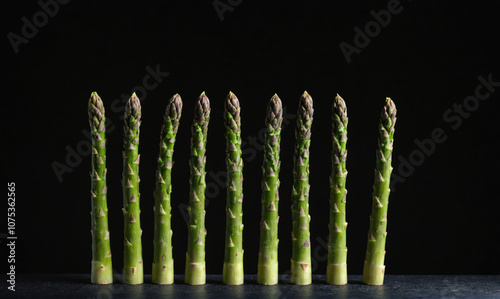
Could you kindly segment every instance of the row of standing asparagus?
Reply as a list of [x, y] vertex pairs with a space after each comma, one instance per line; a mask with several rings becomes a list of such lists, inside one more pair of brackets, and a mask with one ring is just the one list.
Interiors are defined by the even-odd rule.
[[[281, 125], [282, 121], [282, 104], [276, 93], [269, 102], [265, 120], [266, 127], [262, 184], [262, 209], [260, 231], [260, 243], [257, 270], [257, 283], [269, 285], [278, 283], [278, 217]], [[309, 149], [314, 108], [311, 96], [305, 91], [299, 102], [296, 128], [292, 196], [292, 250], [290, 283], [300, 285], [311, 284], [312, 278], [309, 221]], [[237, 98], [231, 91], [226, 98], [224, 116], [226, 144], [227, 190], [225, 248], [223, 271], [223, 283], [231, 285], [243, 284], [244, 279], [242, 237], [243, 231], [242, 210], [243, 194], [242, 189], [243, 173], [240, 106]], [[152, 282], [158, 284], [171, 284], [174, 280], [171, 219], [171, 175], [174, 146], [182, 111], [182, 101], [177, 93], [170, 100], [166, 108], [161, 134], [156, 176], [154, 215], [154, 250], [152, 272]], [[126, 284], [139, 284], [143, 282], [143, 271], [140, 218], [139, 167], [140, 157], [138, 153], [141, 118], [140, 101], [134, 93], [126, 104], [124, 122], [123, 172], [122, 176], [124, 227], [124, 258], [123, 279]], [[188, 241], [185, 271], [185, 283], [195, 285], [204, 284], [206, 280], [205, 261], [205, 172], [207, 132], [210, 115], [210, 105], [208, 97], [202, 92], [195, 105], [191, 142]], [[112, 267], [107, 212], [105, 113], [103, 103], [97, 93], [93, 92], [89, 102], [89, 116], [92, 138], [91, 205], [92, 259], [91, 282], [97, 284], [112, 284]], [[334, 285], [347, 284], [346, 209], [347, 110], [344, 100], [337, 94], [332, 107], [332, 165], [330, 179], [330, 215], [327, 270], [326, 283]], [[387, 214], [394, 128], [396, 120], [396, 107], [388, 97], [380, 117], [379, 136], [368, 240], [362, 282], [373, 285], [383, 285]]]

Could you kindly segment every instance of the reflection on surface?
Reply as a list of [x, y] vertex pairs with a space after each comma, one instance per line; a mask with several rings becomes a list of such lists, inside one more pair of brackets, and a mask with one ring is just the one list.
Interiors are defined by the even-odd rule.
[[139, 299], [144, 298], [143, 293], [145, 287], [144, 284], [139, 284], [141, 285], [125, 285], [126, 289], [127, 287], [127, 292], [128, 298], [137, 299]]
[[284, 291], [284, 296], [281, 297], [285, 298], [296, 297], [300, 294], [300, 298], [315, 298], [314, 293], [314, 286], [312, 285], [290, 285], [286, 286], [286, 295]]
[[[228, 286], [224, 286], [221, 291], [224, 293], [222, 294], [227, 294], [227, 297], [230, 298], [240, 299], [241, 298], [245, 298], [245, 285], [237, 285], [233, 286], [227, 285]], [[213, 295], [218, 295], [216, 294], [210, 294]]]
[[196, 285], [198, 286], [184, 285], [187, 287], [191, 289], [192, 290], [187, 297], [188, 298], [198, 298], [203, 299], [207, 298], [207, 285]]
[[284, 298], [284, 295], [279, 285], [273, 285], [269, 286], [259, 286], [262, 288], [261, 291], [260, 298], [268, 299], [275, 298]]

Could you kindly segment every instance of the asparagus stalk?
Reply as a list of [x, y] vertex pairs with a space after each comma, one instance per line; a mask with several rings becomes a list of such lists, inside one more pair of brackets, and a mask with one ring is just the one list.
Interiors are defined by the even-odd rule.
[[225, 250], [225, 255], [223, 267], [223, 283], [230, 285], [238, 285], [243, 284], [244, 280], [242, 238], [243, 230], [242, 215], [243, 217], [242, 208], [243, 197], [242, 186], [243, 176], [242, 172], [243, 166], [241, 146], [241, 129], [240, 106], [238, 99], [231, 91], [226, 99], [224, 117], [226, 131], [225, 135], [226, 139], [226, 157], [227, 179], [226, 229]]
[[106, 179], [106, 148], [105, 125], [105, 110], [101, 99], [95, 91], [91, 95], [88, 106], [89, 122], [91, 131], [92, 141], [91, 176], [91, 223], [92, 245], [91, 282], [95, 284], [109, 284], [113, 282], [112, 271], [112, 265], [108, 224], [107, 192]]
[[279, 193], [280, 147], [282, 116], [282, 103], [276, 93], [269, 102], [265, 121], [266, 127], [264, 150], [263, 172], [262, 187], [263, 192], [262, 199], [262, 207], [260, 237], [260, 243], [258, 260], [257, 281], [258, 284], [273, 285], [278, 283], [278, 223], [279, 219], [278, 212]]
[[380, 119], [378, 148], [376, 158], [376, 164], [373, 194], [372, 213], [370, 217], [370, 226], [368, 236], [367, 249], [364, 263], [363, 278], [363, 283], [371, 285], [382, 285], [384, 279], [385, 267], [384, 262], [386, 237], [388, 200], [390, 192], [390, 178], [392, 170], [391, 161], [392, 163], [393, 138], [396, 120], [397, 109], [394, 103], [390, 98], [386, 98], [385, 106], [382, 111]]
[[155, 213], [154, 242], [154, 250], [152, 270], [152, 282], [158, 284], [172, 284], [174, 280], [174, 268], [172, 254], [172, 242], [171, 215], [171, 193], [172, 189], [171, 180], [171, 171], [173, 163], [173, 158], [174, 146], [182, 110], [182, 101], [180, 95], [176, 94], [168, 101], [164, 117], [164, 121], [160, 136], [160, 144], [156, 174], [155, 203], [154, 209]]
[[138, 154], [140, 126], [141, 122], [141, 109], [140, 102], [135, 93], [129, 99], [125, 107], [124, 122], [124, 137], [123, 168], [122, 181], [124, 206], [123, 210], [124, 218], [124, 259], [123, 278], [125, 283], [130, 284], [139, 284], [143, 283], [143, 273], [142, 250], [141, 238], [142, 232], [140, 225], [139, 161], [141, 156]]
[[190, 165], [190, 194], [188, 211], [189, 215], [188, 242], [186, 257], [185, 276], [185, 283], [193, 285], [198, 285], [205, 284], [206, 280], [205, 257], [205, 238], [206, 234], [205, 223], [205, 191], [206, 187], [205, 178], [206, 173], [205, 170], [206, 156], [205, 158], [208, 125], [210, 116], [210, 102], [204, 91], [199, 97], [195, 105], [194, 118], [192, 126], [191, 152]]
[[292, 191], [292, 247], [291, 270], [290, 283], [300, 285], [307, 285], [312, 283], [310, 236], [309, 225], [310, 220], [309, 209], [309, 152], [311, 132], [311, 127], [313, 119], [313, 102], [311, 96], [305, 91], [300, 99], [297, 111], [297, 124], [295, 132], [295, 142], [294, 165], [293, 179], [294, 183]]
[[347, 191], [345, 187], [347, 173], [346, 166], [347, 148], [346, 150], [347, 136], [347, 127], [348, 123], [347, 110], [344, 100], [338, 94], [334, 100], [332, 110], [332, 166], [330, 180], [330, 211], [329, 234], [328, 257], [327, 272], [326, 283], [333, 285], [345, 285], [347, 282], [347, 262], [346, 231], [347, 226], [346, 217], [346, 199]]

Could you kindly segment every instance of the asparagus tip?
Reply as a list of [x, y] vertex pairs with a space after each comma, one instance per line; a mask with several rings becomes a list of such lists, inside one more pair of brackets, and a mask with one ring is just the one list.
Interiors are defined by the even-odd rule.
[[396, 119], [397, 109], [395, 103], [388, 97], [386, 97], [386, 99], [384, 107], [382, 111], [381, 118], [384, 120], [391, 119], [391, 121], [392, 127], [395, 123]]
[[277, 94], [276, 93], [272, 96], [271, 101], [273, 103], [275, 102], [276, 104], [274, 105], [278, 105], [278, 102], [281, 107], [281, 100]]
[[396, 114], [397, 111], [396, 106], [394, 102], [391, 98], [387, 97], [386, 98], [386, 103], [385, 103], [388, 108], [390, 114]]
[[312, 106], [312, 97], [305, 90], [301, 97], [300, 101], [301, 105], [306, 106]]
[[178, 93], [177, 93], [172, 96], [167, 105], [165, 115], [169, 117], [171, 119], [176, 120], [178, 121], [174, 121], [177, 123], [181, 116], [181, 112], [183, 105], [182, 99]]
[[300, 122], [297, 124], [305, 124], [307, 123], [306, 127], [310, 127], [311, 124], [308, 121], [312, 119], [313, 111], [314, 111], [313, 106], [313, 101], [311, 96], [306, 92], [304, 92], [299, 101], [298, 113], [300, 116], [297, 121]]
[[206, 110], [208, 107], [209, 109], [209, 100], [205, 93], [206, 92], [202, 92], [199, 97], [198, 99], [198, 103]]
[[226, 107], [229, 108], [230, 111], [232, 111], [240, 107], [239, 101], [237, 97], [234, 93], [230, 91], [226, 99]]
[[138, 104], [136, 103], [140, 104], [139, 98], [137, 96], [135, 92], [134, 92], [129, 99], [129, 101], [133, 103], [134, 104]]
[[136, 96], [135, 92], [134, 92], [129, 99], [125, 107], [125, 117], [127, 120], [130, 116], [134, 116], [134, 118], [139, 119], [141, 116], [141, 106], [139, 98]]
[[202, 123], [207, 122], [208, 124], [208, 120], [210, 112], [210, 102], [208, 98], [205, 94], [205, 92], [202, 92], [199, 97], [195, 105], [195, 114], [194, 121], [201, 124]]
[[168, 104], [182, 105], [182, 100], [181, 96], [177, 93], [175, 94], [171, 97], [171, 98], [169, 102], [171, 102]]
[[282, 117], [282, 103], [280, 99], [276, 93], [271, 99], [268, 105], [267, 113], [266, 118], [266, 124], [271, 124], [274, 129], [281, 127]]
[[337, 93], [337, 94], [334, 100], [334, 106], [339, 107], [337, 106], [345, 107], [345, 102], [343, 98]]
[[346, 106], [345, 101], [337, 92], [337, 94], [334, 100], [334, 108], [335, 110], [339, 109], [346, 110]]
[[235, 122], [238, 123], [240, 122], [240, 104], [238, 99], [234, 93], [230, 92], [226, 98], [224, 106], [226, 112], [224, 115], [224, 118], [226, 122], [228, 121], [226, 113], [232, 114], [231, 115]]
[[103, 116], [105, 112], [104, 106], [102, 101], [97, 92], [92, 92], [89, 101], [88, 105], [88, 109], [89, 117], [91, 117], [91, 118], [95, 116], [100, 120]]
[[[335, 120], [335, 114], [339, 117], [339, 121], [345, 126], [347, 125], [347, 108], [344, 100], [337, 92], [337, 95], [334, 100], [333, 102], [332, 111], [332, 116], [333, 116]], [[335, 127], [338, 128], [337, 126], [343, 127], [335, 121], [333, 123], [331, 124]]]
[[96, 93], [98, 92], [95, 92], [95, 91], [91, 93], [91, 95], [90, 99], [93, 101], [98, 101], [100, 100], [100, 96]]

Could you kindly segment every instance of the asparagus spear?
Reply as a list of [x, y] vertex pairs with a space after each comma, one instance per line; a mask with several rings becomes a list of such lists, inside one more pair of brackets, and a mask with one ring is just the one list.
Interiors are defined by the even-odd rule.
[[135, 93], [129, 99], [125, 107], [124, 122], [124, 141], [122, 182], [124, 206], [123, 210], [124, 218], [124, 259], [123, 278], [125, 283], [130, 284], [139, 284], [143, 283], [143, 273], [142, 252], [140, 218], [139, 167], [140, 155], [138, 154], [140, 126], [141, 122], [141, 109], [140, 102]]
[[278, 209], [279, 195], [278, 191], [279, 187], [280, 153], [280, 147], [282, 116], [282, 103], [276, 93], [269, 102], [265, 121], [266, 125], [266, 131], [264, 149], [263, 174], [262, 185], [263, 194], [262, 197], [262, 207], [259, 254], [258, 261], [257, 280], [257, 284], [273, 285], [278, 283]]
[[92, 245], [91, 282], [95, 284], [109, 284], [113, 282], [112, 271], [112, 265], [108, 224], [107, 192], [106, 179], [106, 148], [105, 125], [105, 110], [101, 99], [95, 91], [91, 95], [88, 106], [89, 122], [91, 131], [92, 141], [91, 184], [91, 223]]
[[194, 118], [192, 126], [191, 152], [190, 165], [190, 197], [188, 210], [189, 214], [188, 243], [186, 256], [185, 279], [185, 283], [193, 285], [205, 284], [206, 280], [205, 257], [205, 238], [206, 234], [205, 223], [205, 191], [206, 187], [205, 178], [206, 173], [205, 168], [206, 157], [205, 156], [208, 126], [210, 115], [210, 102], [204, 91], [199, 97], [195, 105]]
[[243, 284], [244, 280], [243, 259], [242, 238], [243, 229], [242, 218], [243, 214], [242, 209], [243, 196], [242, 187], [243, 176], [242, 171], [243, 166], [241, 146], [241, 129], [240, 106], [238, 99], [231, 91], [225, 100], [225, 107], [224, 118], [226, 130], [226, 148], [227, 186], [226, 223], [225, 255], [223, 267], [223, 283], [230, 285], [238, 285]]
[[365, 258], [362, 283], [372, 285], [383, 285], [385, 268], [384, 263], [386, 237], [388, 200], [390, 192], [390, 178], [392, 170], [391, 161], [392, 163], [393, 138], [396, 120], [397, 109], [394, 103], [390, 98], [386, 98], [386, 102], [381, 114], [379, 129], [379, 140], [376, 161], [375, 177], [373, 189], [373, 194], [372, 213], [370, 217], [370, 227], [368, 235], [367, 249]]
[[297, 126], [295, 132], [295, 140], [294, 167], [293, 177], [294, 183], [292, 191], [292, 247], [291, 270], [290, 283], [300, 285], [307, 285], [312, 283], [310, 236], [309, 225], [310, 220], [309, 211], [309, 152], [311, 132], [311, 127], [313, 119], [313, 102], [311, 96], [305, 91], [300, 99], [297, 111]]
[[346, 231], [347, 225], [345, 211], [347, 189], [346, 191], [345, 186], [347, 173], [346, 166], [347, 148], [346, 150], [347, 136], [347, 125], [348, 123], [347, 110], [344, 100], [338, 94], [334, 100], [332, 110], [332, 169], [330, 179], [330, 211], [329, 234], [328, 257], [327, 272], [326, 283], [333, 285], [343, 285], [347, 283], [347, 263]]
[[174, 280], [174, 274], [172, 254], [172, 239], [171, 218], [171, 193], [172, 189], [171, 180], [171, 171], [173, 163], [172, 159], [175, 141], [182, 110], [182, 101], [180, 95], [176, 94], [168, 101], [164, 117], [164, 121], [160, 136], [160, 145], [156, 175], [155, 202], [154, 252], [152, 270], [152, 282], [158, 284], [172, 284]]

